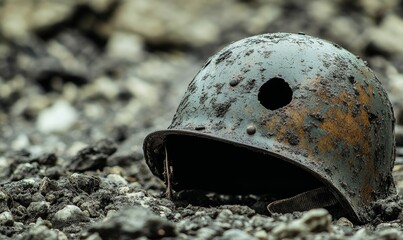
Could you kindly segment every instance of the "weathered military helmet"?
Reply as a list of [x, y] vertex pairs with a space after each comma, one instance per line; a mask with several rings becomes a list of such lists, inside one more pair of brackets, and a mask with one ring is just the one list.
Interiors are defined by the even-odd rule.
[[[275, 33], [249, 37], [232, 43], [214, 55], [208, 60], [189, 85], [185, 94], [168, 129], [151, 133], [145, 138], [144, 145], [145, 159], [153, 174], [168, 181], [169, 187], [177, 191], [187, 189], [202, 189], [221, 193], [240, 194], [260, 194], [269, 193], [280, 200], [269, 205], [269, 210], [283, 212], [316, 207], [337, 203], [353, 218], [363, 223], [373, 220], [375, 215], [371, 208], [372, 203], [397, 195], [392, 174], [395, 156], [394, 117], [392, 106], [380, 81], [361, 59], [334, 43], [303, 34]], [[302, 206], [293, 206], [297, 203], [291, 200], [299, 196], [306, 196], [298, 199]]]

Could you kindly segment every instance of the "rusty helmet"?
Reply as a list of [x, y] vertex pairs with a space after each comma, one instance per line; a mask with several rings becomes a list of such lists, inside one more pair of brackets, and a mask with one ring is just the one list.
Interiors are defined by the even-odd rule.
[[[329, 198], [322, 205], [337, 203], [355, 220], [364, 223], [374, 219], [373, 203], [397, 195], [392, 173], [395, 156], [394, 121], [393, 108], [381, 83], [363, 60], [335, 43], [305, 34], [283, 33], [271, 33], [248, 37], [230, 44], [211, 57], [207, 61], [191, 82], [180, 103], [168, 129], [153, 132], [146, 136], [143, 147], [146, 162], [153, 173], [166, 181], [169, 174], [169, 187], [177, 191], [187, 189], [201, 189], [223, 193], [238, 194], [271, 194], [282, 204], [269, 206], [269, 210], [287, 211], [287, 204], [290, 210], [320, 207], [322, 203], [314, 198]], [[292, 207], [296, 202], [289, 201], [306, 192], [310, 193], [310, 197], [296, 199], [306, 206]], [[325, 195], [317, 189], [325, 189], [331, 194]]]

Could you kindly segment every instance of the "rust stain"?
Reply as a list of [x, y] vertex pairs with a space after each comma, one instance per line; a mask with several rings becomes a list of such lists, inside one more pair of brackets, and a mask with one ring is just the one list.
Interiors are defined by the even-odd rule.
[[[325, 130], [328, 134], [319, 141], [319, 149], [322, 151], [331, 151], [334, 147], [341, 142], [343, 142], [349, 147], [358, 147], [357, 154], [360, 154], [363, 158], [368, 160], [372, 158], [372, 152], [370, 143], [368, 133], [371, 132], [371, 124], [369, 120], [368, 106], [371, 106], [373, 85], [368, 85], [368, 93], [363, 86], [356, 82], [355, 86], [358, 92], [359, 114], [354, 116], [353, 111], [356, 101], [350, 98], [349, 94], [344, 90], [338, 97], [331, 100], [329, 104], [337, 106], [343, 103], [347, 105], [347, 110], [342, 110], [338, 107], [333, 107], [327, 112], [321, 128]], [[376, 174], [376, 170], [373, 161], [364, 161], [367, 163], [364, 166], [366, 175], [363, 181], [363, 186], [360, 191], [363, 204], [367, 205], [371, 202], [373, 185], [372, 183], [373, 178]], [[347, 162], [350, 168], [353, 168], [355, 163], [355, 158], [350, 158]]]
[[[330, 100], [329, 104], [337, 107], [331, 107], [327, 113], [321, 126], [328, 134], [319, 141], [319, 149], [322, 151], [328, 151], [334, 148], [341, 141], [350, 146], [359, 146], [362, 150], [361, 154], [365, 157], [369, 157], [371, 153], [370, 150], [370, 146], [367, 138], [367, 134], [370, 129], [370, 125], [368, 113], [365, 108], [371, 101], [372, 96], [367, 94], [364, 87], [357, 83], [355, 85], [359, 93], [358, 97], [360, 113], [355, 116], [352, 114], [356, 103], [349, 95], [346, 91], [342, 91], [339, 97], [329, 98]], [[343, 102], [348, 108], [344, 110], [339, 107]]]
[[368, 94], [365, 90], [362, 85], [361, 85], [357, 83], [356, 82], [355, 87], [358, 89], [359, 95], [358, 97], [360, 102], [367, 105], [370, 104], [372, 98], [371, 94], [373, 91], [373, 85], [369, 85], [368, 88]]
[[310, 109], [298, 109], [298, 111], [295, 110], [297, 107], [290, 106], [285, 108], [284, 111], [283, 118], [274, 118], [269, 120], [266, 124], [267, 129], [275, 131], [277, 139], [280, 143], [286, 141], [290, 145], [296, 145], [290, 142], [291, 140], [289, 136], [292, 130], [292, 134], [296, 136], [298, 140], [298, 144], [296, 144], [297, 148], [305, 151], [308, 155], [313, 156], [313, 148], [309, 146], [309, 142], [308, 140], [306, 131], [304, 129], [304, 122], [309, 113]]
[[368, 161], [365, 165], [365, 171], [364, 171], [366, 174], [363, 185], [360, 191], [360, 195], [362, 199], [362, 203], [367, 206], [371, 203], [372, 199], [372, 193], [374, 188], [372, 182], [373, 179], [379, 179], [378, 174], [379, 176], [379, 172], [377, 172], [374, 163], [374, 161]]
[[292, 129], [294, 130], [294, 134], [298, 137], [299, 141], [299, 147], [305, 150], [306, 150], [309, 155], [313, 155], [313, 150], [309, 146], [308, 137], [307, 139], [306, 133], [303, 128], [305, 119], [308, 114], [308, 113], [307, 109], [306, 109], [299, 111], [293, 111], [292, 112], [290, 108], [286, 109], [286, 113], [289, 120], [288, 126], [286, 128], [285, 134], [287, 134], [287, 130]]

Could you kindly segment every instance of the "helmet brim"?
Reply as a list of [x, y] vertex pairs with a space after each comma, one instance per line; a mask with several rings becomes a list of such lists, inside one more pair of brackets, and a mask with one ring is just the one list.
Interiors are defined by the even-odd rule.
[[247, 143], [241, 143], [238, 141], [222, 137], [218, 137], [210, 133], [205, 133], [196, 131], [179, 129], [169, 129], [165, 130], [161, 130], [150, 133], [144, 140], [143, 149], [145, 156], [145, 160], [152, 173], [164, 181], [164, 163], [166, 151], [165, 148], [165, 142], [168, 136], [174, 135], [185, 136], [189, 136], [206, 139], [239, 147], [249, 151], [261, 153], [271, 156], [284, 161], [307, 172], [318, 180], [331, 191], [340, 204], [349, 212], [354, 221], [361, 222], [365, 221], [358, 218], [358, 216], [353, 209], [350, 204], [339, 190], [333, 186], [330, 180], [317, 173], [318, 172], [312, 170], [312, 166], [304, 164], [308, 162], [307, 160], [295, 159], [286, 154], [286, 150], [284, 153], [272, 151], [269, 149], [264, 149]]

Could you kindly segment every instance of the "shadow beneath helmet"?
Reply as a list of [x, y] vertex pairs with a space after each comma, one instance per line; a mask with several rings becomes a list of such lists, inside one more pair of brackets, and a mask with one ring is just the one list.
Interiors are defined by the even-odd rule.
[[[328, 209], [332, 215], [344, 216], [346, 213], [335, 199], [322, 200], [318, 191], [326, 198], [333, 198], [332, 194], [326, 190], [323, 183], [308, 172], [284, 160], [269, 154], [243, 146], [217, 140], [209, 139], [198, 136], [180, 135], [169, 135], [166, 139], [167, 158], [170, 169], [170, 184], [175, 191], [176, 203], [185, 206], [189, 203], [202, 206], [214, 206], [228, 204], [234, 204], [247, 205], [260, 214], [268, 214], [267, 204], [277, 201], [282, 205], [287, 204], [295, 205], [288, 210], [304, 209], [306, 205], [321, 206]], [[310, 204], [309, 200], [314, 200]]]
[[194, 136], [174, 135], [169, 135], [166, 140], [166, 145], [168, 153], [168, 159], [173, 170], [172, 175], [172, 184], [174, 190], [196, 189], [210, 191], [225, 194], [262, 194], [269, 195], [274, 198], [284, 198], [293, 196], [299, 193], [323, 186], [323, 184], [309, 173], [296, 166], [276, 157], [244, 147], [209, 139]]

